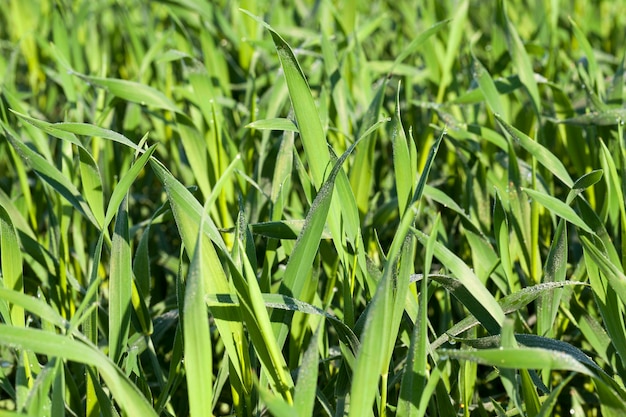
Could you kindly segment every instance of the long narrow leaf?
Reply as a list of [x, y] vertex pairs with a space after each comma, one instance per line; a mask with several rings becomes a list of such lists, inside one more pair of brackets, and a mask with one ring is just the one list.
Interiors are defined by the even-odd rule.
[[27, 328], [21, 328], [0, 324], [0, 344], [28, 350], [44, 355], [55, 356], [67, 360], [85, 364], [98, 368], [107, 385], [120, 407], [130, 415], [156, 416], [155, 412], [138, 389], [122, 372], [115, 364], [95, 347], [90, 347], [70, 338], [49, 332]]

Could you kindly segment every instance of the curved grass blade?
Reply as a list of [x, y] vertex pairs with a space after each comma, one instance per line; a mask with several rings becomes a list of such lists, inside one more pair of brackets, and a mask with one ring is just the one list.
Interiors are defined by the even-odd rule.
[[175, 103], [172, 101], [160, 91], [145, 84], [121, 79], [97, 77], [80, 74], [76, 72], [71, 72], [76, 76], [89, 83], [104, 89], [113, 95], [124, 100], [146, 106], [153, 107], [178, 113], [182, 113], [182, 111], [176, 107]]
[[[574, 34], [584, 53], [584, 57], [588, 64], [588, 68], [587, 72], [590, 77], [589, 80], [592, 85], [582, 87], [593, 92], [593, 90], [599, 91], [598, 89], [602, 87], [602, 73], [599, 69], [595, 54], [592, 47], [584, 33], [570, 16], [567, 17], [572, 27]], [[598, 110], [603, 110], [603, 108], [598, 108]], [[603, 103], [601, 107], [605, 107]]]
[[522, 347], [514, 348], [505, 348], [501, 347], [494, 349], [468, 350], [461, 350], [439, 349], [438, 352], [441, 359], [469, 360], [484, 365], [488, 365], [502, 368], [515, 369], [542, 369], [546, 368], [560, 370], [569, 370], [593, 377], [594, 375], [589, 369], [573, 357], [566, 353], [540, 348], [526, 348]]
[[589, 233], [593, 233], [592, 229], [580, 218], [572, 208], [558, 199], [540, 191], [521, 187], [521, 189], [532, 198], [548, 209], [553, 213]]
[[[544, 283], [522, 289], [499, 300], [498, 302], [503, 312], [507, 314], [517, 311], [536, 299], [544, 292], [571, 285], [589, 285], [585, 283], [573, 281], [564, 281], [562, 282], [552, 282]], [[431, 344], [431, 348], [435, 349], [447, 342], [456, 336], [478, 324], [479, 320], [472, 316], [468, 316], [449, 329]], [[440, 275], [429, 274], [429, 278], [438, 282], [445, 286], [454, 278], [449, 277], [440, 279]], [[418, 280], [422, 277], [418, 275], [413, 278], [413, 280]], [[449, 290], [453, 290], [456, 285], [451, 285]]]
[[[491, 294], [468, 266], [441, 243], [436, 241], [434, 248], [435, 257], [448, 269], [454, 274], [454, 284], [463, 303], [474, 316], [479, 319], [482, 325], [492, 334], [498, 334], [505, 315], [502, 308]], [[422, 243], [428, 242], [428, 236], [418, 230], [413, 229]]]
[[[0, 288], [0, 298], [7, 301], [14, 306], [18, 306], [22, 309], [34, 314], [46, 321], [64, 330], [70, 328], [70, 323], [61, 316], [55, 309], [38, 298], [25, 294], [19, 291], [7, 288]], [[19, 324], [13, 323], [14, 327]], [[6, 284], [6, 277], [5, 279], [5, 286]]]
[[560, 159], [538, 142], [533, 140], [529, 137], [508, 123], [499, 115], [494, 115], [504, 130], [509, 133], [512, 137], [542, 165], [551, 172], [566, 185], [571, 188], [574, 183], [565, 167]]
[[98, 221], [79, 191], [65, 175], [39, 154], [31, 149], [24, 143], [13, 136], [10, 132], [4, 129], [11, 144], [26, 163], [32, 167], [41, 179], [49, 185], [66, 199], [70, 204], [93, 224], [96, 228], [101, 229]]
[[539, 411], [536, 417], [550, 417], [554, 415], [554, 409], [558, 402], [558, 398], [562, 391], [565, 386], [572, 380], [575, 375], [572, 373], [560, 383], [557, 387], [552, 390], [548, 396], [543, 402]]
[[20, 328], [3, 324], [0, 324], [0, 344], [17, 348], [43, 355], [54, 356], [67, 360], [92, 366], [98, 369], [108, 388], [120, 407], [129, 415], [152, 417], [157, 416], [152, 407], [138, 389], [109, 358], [97, 349], [70, 338], [49, 332], [30, 328]]
[[472, 75], [475, 81], [478, 83], [479, 87], [488, 106], [493, 113], [501, 116], [502, 117], [506, 117], [499, 95], [499, 93], [493, 80], [489, 73], [475, 55], [472, 49]]
[[409, 149], [405, 132], [400, 116], [400, 86], [399, 84], [396, 96], [396, 107], [394, 113], [391, 138], [393, 153], [393, 164], [399, 212], [401, 216], [405, 213], [411, 194], [414, 182], [414, 177], [411, 173], [417, 171], [412, 168]]
[[[566, 280], [568, 247], [567, 236], [568, 236], [564, 221], [562, 218], [558, 224], [553, 238], [545, 265], [543, 282], [562, 282]], [[547, 292], [540, 297], [537, 306], [537, 334], [544, 336], [553, 334], [552, 329], [557, 315], [561, 297], [561, 291]]]
[[[158, 178], [163, 184], [169, 200], [180, 235], [187, 250], [191, 253], [196, 249], [198, 228], [203, 220], [203, 207], [183, 185], [159, 162], [154, 159], [150, 159], [151, 166]], [[247, 388], [251, 387], [252, 382], [248, 377], [250, 372], [246, 356], [239, 345], [243, 342], [243, 326], [241, 310], [226, 312], [227, 319], [216, 319], [216, 324], [226, 350], [236, 372], [237, 377], [242, 385]], [[204, 290], [208, 293], [230, 293], [233, 289], [226, 276], [220, 260], [213, 246], [209, 241], [202, 244], [203, 254], [201, 258], [204, 263], [202, 270], [207, 271], [204, 276]], [[229, 253], [221, 236], [211, 218], [207, 216], [205, 225], [202, 229], [203, 235], [216, 245], [225, 256]]]
[[[306, 314], [310, 314], [322, 316], [330, 321], [342, 342], [351, 348], [354, 353], [358, 352], [359, 343], [358, 339], [350, 327], [345, 324], [339, 319], [333, 315], [322, 310], [308, 303], [280, 294], [262, 294], [266, 307], [288, 311], [295, 311]], [[234, 294], [209, 294], [205, 300], [210, 308], [216, 307], [220, 307], [220, 311], [224, 311], [223, 308], [229, 306], [235, 306], [239, 305], [238, 297]]]
[[[409, 348], [409, 354], [407, 358], [402, 379], [400, 396], [398, 400], [397, 417], [404, 417], [419, 416], [419, 405], [431, 396], [426, 391], [427, 380], [428, 330], [428, 278], [422, 279], [418, 312], [413, 331]], [[425, 247], [424, 271], [430, 270], [434, 251], [434, 245], [437, 237], [437, 233], [432, 233]], [[440, 222], [440, 216], [438, 215], [433, 226], [433, 230], [437, 230]]]
[[607, 279], [611, 287], [621, 300], [624, 305], [626, 305], [626, 276], [619, 266], [614, 265], [607, 256], [600, 251], [587, 237], [583, 236], [581, 238], [586, 255], [587, 253], [602, 272]]

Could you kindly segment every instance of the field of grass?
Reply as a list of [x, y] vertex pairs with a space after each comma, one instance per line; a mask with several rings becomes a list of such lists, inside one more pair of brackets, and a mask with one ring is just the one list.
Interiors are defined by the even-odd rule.
[[497, 1], [163, 0], [7, 0], [0, 7], [0, 416], [365, 416], [626, 416], [626, 164], [624, 74], [626, 2], [605, 0]]

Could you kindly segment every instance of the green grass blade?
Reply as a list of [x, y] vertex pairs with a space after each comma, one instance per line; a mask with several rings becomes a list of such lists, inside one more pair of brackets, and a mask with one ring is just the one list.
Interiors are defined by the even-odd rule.
[[530, 97], [532, 106], [537, 116], [541, 115], [542, 105], [532, 63], [528, 54], [515, 26], [513, 25], [508, 16], [507, 3], [501, 0], [497, 3], [500, 14], [500, 23], [505, 32], [509, 53], [516, 69], [521, 82], [526, 88]]
[[[216, 251], [211, 242], [217, 246], [223, 254], [228, 254], [225, 244], [210, 217], [203, 220], [203, 207], [181, 183], [155, 159], [150, 159], [151, 166], [158, 178], [163, 184], [168, 196], [180, 235], [187, 250], [193, 253], [197, 240], [198, 229], [202, 221], [206, 222], [202, 229], [203, 235], [210, 240], [202, 244], [203, 253], [201, 258], [204, 263], [201, 270], [209, 272], [204, 274], [204, 290], [208, 293], [222, 294], [232, 292], [232, 287], [228, 280]], [[239, 382], [244, 389], [251, 389], [252, 383], [248, 362], [247, 353], [243, 351], [243, 327], [241, 310], [226, 313], [227, 319], [216, 319], [216, 324], [219, 332], [236, 374]]]
[[553, 213], [589, 233], [593, 233], [591, 229], [578, 215], [572, 208], [558, 199], [540, 191], [539, 191], [522, 187], [520, 188], [533, 199], [538, 202]]
[[274, 130], [292, 132], [297, 132], [299, 131], [297, 127], [292, 120], [284, 118], [275, 118], [269, 119], [258, 120], [248, 124], [246, 127], [247, 128], [259, 130]]
[[[385, 267], [367, 314], [365, 325], [361, 339], [362, 345], [356, 359], [351, 396], [349, 416], [370, 415], [370, 408], [374, 401], [380, 377], [386, 375], [390, 357], [389, 347], [395, 340], [398, 330], [398, 326], [393, 326], [391, 322], [393, 315], [394, 306], [405, 301], [408, 288], [408, 278], [405, 287], [401, 286], [394, 288], [393, 277], [399, 257], [417, 215], [417, 208], [420, 202], [425, 185], [440, 144], [443, 139], [442, 133], [429, 151], [424, 170], [421, 175], [410, 205], [403, 216], [398, 230], [393, 239]], [[387, 346], [384, 345], [382, 355], [380, 341], [387, 340]]]
[[400, 117], [400, 87], [399, 85], [396, 97], [396, 108], [392, 125], [392, 131], [391, 138], [393, 153], [393, 163], [399, 212], [401, 216], [405, 213], [411, 195], [414, 182], [414, 178], [410, 173], [415, 171], [411, 169], [411, 164], [406, 135]]
[[[283, 69], [300, 135], [316, 189], [320, 189], [324, 182], [326, 173], [331, 163], [331, 156], [326, 139], [326, 135], [320, 119], [320, 115], [305, 76], [289, 44], [269, 25], [246, 11], [241, 10], [261, 24], [270, 32]], [[341, 205], [338, 199], [334, 199], [331, 207], [330, 228], [335, 240], [341, 242], [341, 236], [339, 232], [339, 213], [343, 221], [343, 227], [349, 239], [356, 240], [359, 222], [358, 209], [345, 172], [340, 171], [337, 182], [337, 189], [336, 193], [341, 199]]]
[[558, 399], [564, 387], [571, 381], [575, 374], [571, 374], [561, 382], [557, 387], [552, 390], [548, 396], [543, 402], [539, 411], [536, 417], [548, 417], [554, 415], [554, 409], [558, 403]]
[[[4, 207], [0, 204], [0, 271], [2, 275], [2, 283], [4, 288], [0, 288], [3, 291], [7, 290], [22, 294], [24, 290], [23, 265], [22, 264], [23, 260], [19, 242], [17, 232], [9, 214]], [[26, 323], [25, 320], [24, 309], [20, 306], [9, 303], [8, 308], [9, 316], [3, 317], [6, 323], [11, 323], [13, 326], [24, 327]]]
[[[567, 236], [568, 236], [564, 221], [560, 220], [554, 235], [544, 270], [543, 282], [562, 282], [566, 280], [567, 266], [567, 257], [568, 249]], [[548, 335], [552, 335], [552, 331], [558, 311], [561, 298], [561, 291], [557, 291], [544, 294], [540, 297], [537, 306], [537, 334], [543, 336]]]
[[97, 126], [92, 124], [84, 123], [69, 122], [51, 123], [31, 117], [13, 110], [11, 110], [15, 115], [43, 131], [61, 139], [66, 140], [80, 147], [83, 147], [82, 143], [76, 139], [75, 135], [91, 137], [98, 137], [110, 140], [124, 145], [140, 152], [141, 148], [125, 136], [117, 132]]
[[566, 185], [571, 188], [574, 183], [569, 174], [562, 161], [545, 147], [536, 141], [533, 140], [522, 132], [508, 123], [496, 114], [496, 118], [504, 130], [509, 133], [512, 137], [542, 165], [551, 172]]
[[49, 332], [27, 328], [21, 328], [0, 324], [0, 344], [34, 352], [43, 355], [54, 356], [71, 361], [86, 364], [97, 368], [105, 381], [113, 396], [121, 408], [129, 415], [157, 416], [151, 406], [137, 388], [122, 372], [115, 364], [95, 347], [91, 347], [70, 338]]
[[204, 301], [205, 291], [203, 283], [203, 265], [201, 260], [203, 240], [203, 233], [202, 229], [204, 222], [200, 226], [200, 232], [187, 277], [185, 289], [183, 325], [184, 351], [184, 360], [188, 390], [189, 406], [190, 414], [197, 416], [204, 415], [208, 416], [212, 415], [212, 344], [209, 329], [209, 325], [206, 305]]
[[467, 360], [474, 361], [480, 364], [513, 369], [542, 369], [546, 368], [560, 370], [567, 370], [576, 372], [590, 376], [594, 376], [587, 367], [571, 356], [565, 353], [539, 348], [521, 348], [506, 348], [471, 350], [461, 350], [439, 349], [438, 352], [441, 358], [446, 358], [458, 360]]
[[[504, 313], [502, 308], [498, 303], [493, 296], [476, 276], [469, 266], [468, 266], [441, 243], [437, 242], [434, 247], [434, 252], [435, 256], [445, 267], [451, 271], [454, 277], [454, 284], [459, 291], [458, 295], [463, 303], [491, 334], [498, 334], [504, 318]], [[428, 240], [428, 236], [418, 230], [414, 230], [421, 242], [426, 243]]]
[[585, 58], [588, 64], [587, 72], [590, 76], [589, 80], [592, 84], [588, 86], [583, 86], [583, 88], [592, 90], [600, 91], [596, 89], [602, 88], [602, 73], [599, 69], [595, 54], [592, 47], [584, 33], [571, 17], [567, 17], [570, 23], [574, 34], [584, 53], [583, 57]]
[[[243, 273], [236, 269], [237, 265], [233, 262], [231, 270], [233, 283], [240, 301], [241, 313], [250, 335], [250, 341], [254, 347], [265, 372], [266, 372], [274, 391], [282, 396], [290, 406], [293, 402], [293, 394], [294, 384], [284, 357], [281, 352], [282, 344], [275, 335], [270, 321], [270, 317], [264, 302], [256, 276], [247, 256], [241, 256]], [[238, 251], [245, 254], [244, 244], [239, 238], [236, 242], [239, 246]]]
[[585, 251], [599, 268], [607, 279], [611, 287], [622, 301], [623, 305], [626, 305], [626, 276], [619, 265], [614, 265], [606, 255], [593, 244], [588, 238], [583, 236], [581, 239]]
[[104, 224], [108, 226], [112, 220], [116, 211], [135, 180], [137, 178], [152, 156], [156, 149], [157, 145], [156, 143], [146, 150], [144, 154], [139, 157], [126, 173], [122, 177], [114, 189], [112, 193], [107, 206]]
[[116, 219], [111, 252], [111, 268], [109, 278], [109, 355], [113, 362], [118, 363], [126, 348], [129, 332], [132, 306], [131, 302], [132, 292], [132, 264], [130, 243], [128, 211], [128, 202], [125, 197], [119, 207]]
[[454, 61], [458, 53], [462, 38], [465, 33], [464, 29], [468, 16], [468, 11], [470, 2], [466, 0], [461, 2], [457, 6], [454, 12], [454, 16], [450, 23], [451, 31], [448, 35], [448, 40], [445, 55], [439, 62], [442, 77], [439, 83], [437, 98], [438, 103], [442, 102], [444, 95], [446, 89], [453, 80], [452, 77]]
[[308, 347], [304, 353], [298, 374], [298, 379], [295, 387], [294, 406], [300, 416], [312, 416], [313, 414], [316, 395], [319, 366], [318, 365], [318, 341], [325, 322], [322, 320], [310, 341]]
[[[306, 277], [312, 266], [328, 216], [336, 180], [344, 162], [364, 137], [362, 137], [353, 143], [336, 162], [328, 178], [320, 189], [306, 217], [304, 226], [299, 236], [284, 273], [283, 288], [282, 292], [294, 298], [299, 299], [304, 286]], [[278, 342], [282, 345], [287, 334], [287, 326], [280, 326], [277, 336]], [[273, 321], [283, 321], [280, 317], [284, 316], [282, 312], [273, 315]], [[373, 130], [371, 128], [366, 134]]]
[[[500, 307], [505, 314], [509, 314], [522, 308], [538, 298], [542, 293], [569, 285], [587, 285], [583, 283], [571, 281], [565, 281], [561, 282], [551, 282], [539, 284], [531, 287], [526, 287], [499, 300]], [[464, 319], [449, 329], [431, 344], [431, 348], [435, 349], [450, 340], [450, 336], [454, 337], [480, 323], [473, 315]], [[428, 277], [446, 286], [449, 281], [454, 280], [450, 276], [440, 279], [441, 275], [431, 275]], [[454, 290], [455, 285], [451, 285], [449, 290]]]
[[[359, 343], [358, 339], [351, 328], [335, 316], [320, 309], [308, 303], [280, 294], [263, 294], [262, 296], [266, 307], [288, 311], [295, 311], [306, 314], [322, 316], [328, 320], [338, 334], [339, 339], [355, 353], [358, 351]], [[219, 307], [214, 314], [220, 316], [224, 312], [226, 307], [239, 305], [238, 297], [234, 294], [208, 294], [206, 301], [210, 308], [215, 307]]]
[[[0, 288], [0, 299], [6, 300], [15, 307], [19, 306], [23, 312], [25, 310], [56, 326], [60, 329], [67, 329], [70, 327], [68, 321], [63, 318], [55, 309], [38, 298], [25, 294], [20, 291], [7, 288]], [[17, 323], [12, 323], [13, 326], [19, 326], [19, 322]]]
[[96, 162], [91, 154], [81, 147], [78, 148], [80, 164], [79, 162], [83, 194], [100, 226], [104, 226], [104, 206], [102, 181], [98, 167]]
[[478, 84], [480, 89], [489, 108], [492, 112], [506, 118], [507, 117], [500, 99], [499, 93], [494, 82], [489, 73], [475, 55], [473, 50], [472, 53], [472, 75], [474, 79]]
[[95, 226], [99, 228], [98, 222], [91, 209], [78, 190], [65, 175], [40, 155], [32, 150], [25, 143], [15, 138], [6, 130], [7, 136], [11, 144], [25, 161], [36, 171], [40, 178], [46, 182], [56, 191], [61, 195], [77, 210], [82, 214]]
[[[428, 360], [427, 362], [428, 348], [428, 315], [427, 306], [429, 297], [428, 290], [428, 277], [421, 280], [421, 287], [418, 313], [414, 327], [401, 385], [400, 397], [398, 403], [397, 416], [419, 416], [419, 405], [428, 399], [426, 389]], [[431, 266], [437, 234], [433, 232], [425, 246], [424, 271], [429, 271]], [[440, 222], [440, 218], [438, 215], [432, 230], [437, 230]]]
[[168, 110], [177, 113], [180, 111], [172, 100], [168, 98], [165, 94], [158, 90], [145, 84], [127, 80], [112, 78], [108, 78], [89, 76], [73, 72], [74, 75], [91, 84], [104, 89], [111, 94], [124, 100], [144, 106], [154, 107], [159, 109]]

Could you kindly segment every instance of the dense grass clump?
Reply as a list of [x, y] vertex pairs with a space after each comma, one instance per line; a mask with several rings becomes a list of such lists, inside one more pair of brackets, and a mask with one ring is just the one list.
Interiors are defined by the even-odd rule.
[[344, 1], [159, 1], [13, 0], [0, 6], [0, 416], [175, 416], [226, 415], [249, 416], [626, 416], [626, 257], [624, 61], [626, 6], [622, 1]]

